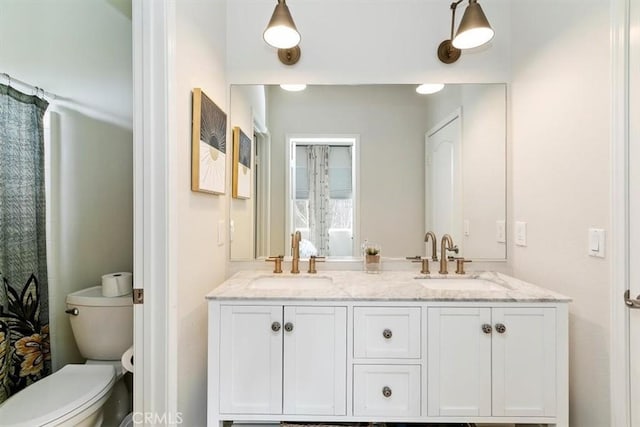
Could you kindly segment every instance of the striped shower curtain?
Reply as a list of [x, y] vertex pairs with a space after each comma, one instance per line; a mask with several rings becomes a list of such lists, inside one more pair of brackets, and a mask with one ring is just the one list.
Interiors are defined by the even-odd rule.
[[20, 390], [50, 373], [47, 270], [46, 257], [45, 207], [43, 117], [48, 105], [46, 101], [36, 96], [27, 95], [9, 86], [0, 85], [0, 403]]

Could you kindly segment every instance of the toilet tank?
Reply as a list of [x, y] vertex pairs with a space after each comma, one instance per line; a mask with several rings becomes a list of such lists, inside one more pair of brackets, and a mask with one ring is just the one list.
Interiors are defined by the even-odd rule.
[[66, 302], [68, 310], [77, 309], [76, 314], [69, 314], [71, 326], [76, 343], [82, 356], [87, 359], [100, 360], [120, 360], [122, 355], [133, 343], [133, 307], [131, 294], [118, 297], [103, 297], [101, 286], [96, 286], [72, 293], [67, 295]]

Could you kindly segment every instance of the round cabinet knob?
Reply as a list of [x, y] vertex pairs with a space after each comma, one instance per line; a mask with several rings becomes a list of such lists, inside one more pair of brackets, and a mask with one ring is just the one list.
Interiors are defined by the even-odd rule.
[[486, 334], [490, 334], [492, 331], [492, 326], [489, 324], [483, 324], [482, 327], [482, 331]]
[[272, 331], [277, 332], [281, 329], [281, 325], [280, 323], [276, 321], [277, 322], [273, 322], [271, 326]]
[[386, 339], [390, 339], [392, 336], [392, 331], [389, 329], [385, 329], [383, 332], [383, 337]]
[[506, 331], [506, 326], [503, 324], [499, 323], [495, 325], [496, 331], [501, 334], [505, 333]]
[[382, 392], [383, 396], [387, 398], [391, 396], [392, 395], [392, 391], [389, 386], [385, 386], [384, 388], [383, 386]]
[[285, 331], [290, 332], [293, 330], [293, 324], [289, 322], [287, 322], [284, 327]]

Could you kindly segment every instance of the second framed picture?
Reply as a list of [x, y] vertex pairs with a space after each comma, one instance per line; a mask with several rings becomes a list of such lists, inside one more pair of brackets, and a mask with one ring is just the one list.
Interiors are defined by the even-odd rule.
[[238, 127], [233, 127], [233, 165], [232, 188], [232, 195], [234, 198], [249, 199], [251, 195], [251, 182], [252, 178], [251, 169], [251, 152], [252, 140]]

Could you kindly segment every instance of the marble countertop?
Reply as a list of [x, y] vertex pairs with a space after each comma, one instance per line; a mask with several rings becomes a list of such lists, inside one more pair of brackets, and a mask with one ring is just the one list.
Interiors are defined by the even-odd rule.
[[[488, 302], [570, 302], [571, 298], [521, 280], [497, 272], [476, 272], [463, 275], [452, 274], [446, 275], [433, 274], [422, 275], [412, 271], [385, 271], [378, 274], [368, 274], [362, 271], [320, 271], [316, 274], [301, 273], [296, 275], [287, 272], [279, 274], [256, 270], [238, 272], [208, 294], [205, 298], [213, 300], [236, 300], [240, 299], [263, 300], [328, 300], [351, 301], [465, 301]], [[298, 285], [298, 280], [317, 279], [328, 281], [329, 285], [305, 287]], [[282, 285], [262, 287], [257, 282], [265, 278], [273, 284], [273, 278], [282, 279]], [[476, 279], [470, 281], [459, 279]]]

